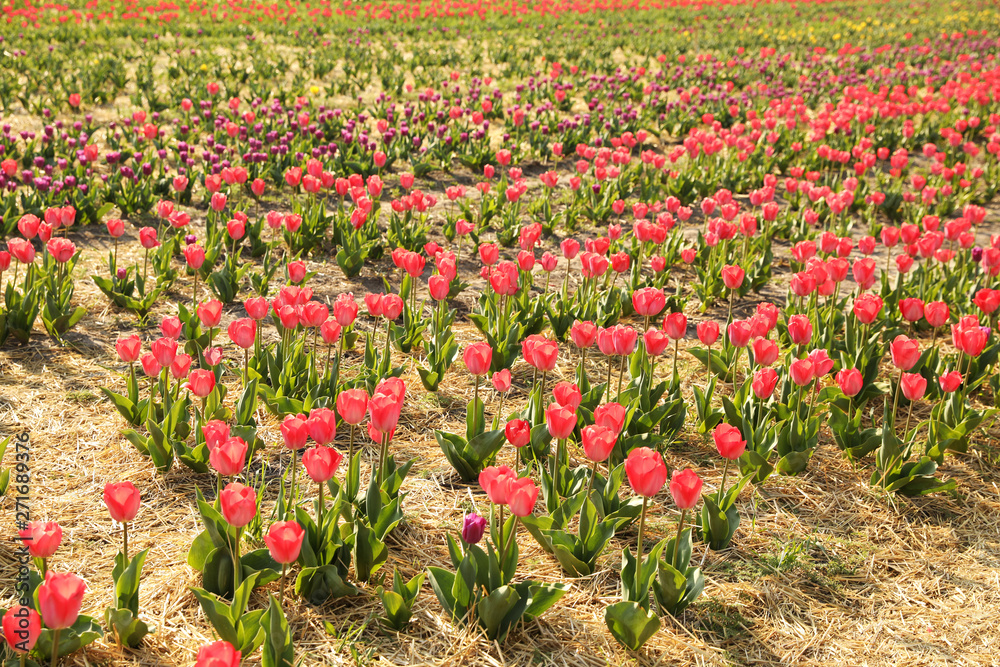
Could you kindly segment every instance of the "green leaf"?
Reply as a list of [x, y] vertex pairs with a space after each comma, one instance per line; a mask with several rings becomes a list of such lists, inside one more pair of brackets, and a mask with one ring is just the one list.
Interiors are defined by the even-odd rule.
[[264, 629], [265, 639], [262, 652], [262, 667], [294, 667], [294, 649], [290, 630], [286, 618], [272, 593], [269, 597], [269, 606], [261, 619], [260, 626]]
[[627, 648], [634, 651], [639, 649], [656, 633], [660, 626], [660, 619], [654, 612], [643, 609], [638, 603], [630, 601], [623, 601], [608, 606], [605, 611], [605, 622], [608, 628], [617, 641]]

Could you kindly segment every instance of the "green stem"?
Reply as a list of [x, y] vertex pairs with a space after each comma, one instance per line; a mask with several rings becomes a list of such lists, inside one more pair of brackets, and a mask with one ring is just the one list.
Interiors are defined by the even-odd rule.
[[[674, 569], [677, 569], [677, 563], [680, 541], [687, 510], [683, 508], [678, 526], [672, 558], [671, 564]], [[728, 458], [727, 463], [728, 465]]]
[[323, 522], [325, 505], [324, 490], [324, 483], [320, 482], [318, 486], [319, 503], [318, 510], [318, 525], [321, 535], [323, 531]]
[[61, 631], [60, 627], [53, 630], [52, 649], [50, 667], [55, 667], [57, 664], [59, 656], [59, 638]]
[[640, 574], [643, 566], [643, 538], [645, 518], [648, 504], [648, 499], [644, 495], [637, 539], [637, 553], [638, 569]]
[[349, 490], [353, 488], [351, 470], [352, 472], [352, 466], [354, 455], [355, 424], [351, 424], [350, 430], [349, 443], [348, 466], [348, 474], [346, 478], [347, 487]]
[[283, 597], [284, 593], [286, 576], [287, 568], [287, 564], [282, 563], [282, 571], [280, 580], [279, 595], [279, 606], [283, 606]]
[[241, 583], [240, 549], [240, 540], [241, 528], [237, 528], [235, 539], [233, 545], [233, 562], [234, 584], [234, 596]]
[[123, 522], [123, 552], [126, 564], [127, 564], [129, 559], [128, 556], [128, 522]]

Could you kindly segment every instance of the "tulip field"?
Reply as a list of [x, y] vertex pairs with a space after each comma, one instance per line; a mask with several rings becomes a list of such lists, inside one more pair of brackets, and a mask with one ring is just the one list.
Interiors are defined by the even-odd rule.
[[993, 665], [1000, 650], [1000, 204], [1000, 7], [994, 2], [737, 1], [407, 2], [69, 0], [65, 5], [3, 0], [0, 27], [0, 503], [3, 509], [0, 660], [6, 665], [262, 665]]

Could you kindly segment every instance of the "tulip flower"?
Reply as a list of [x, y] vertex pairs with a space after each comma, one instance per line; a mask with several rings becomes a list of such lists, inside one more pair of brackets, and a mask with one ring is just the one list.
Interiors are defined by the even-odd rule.
[[487, 522], [485, 518], [474, 512], [466, 514], [463, 520], [463, 525], [461, 533], [462, 542], [466, 545], [473, 545], [478, 543], [484, 535]]
[[[42, 620], [46, 628], [53, 631], [52, 646], [59, 646], [59, 636], [62, 630], [71, 627], [78, 620], [83, 597], [86, 591], [86, 586], [83, 580], [73, 573], [57, 573], [49, 570], [37, 590], [38, 606]], [[57, 660], [53, 659], [53, 665]]]
[[666, 482], [667, 468], [660, 454], [647, 447], [632, 449], [625, 461], [625, 470], [630, 484], [635, 492], [643, 497], [643, 502], [637, 539], [637, 559], [640, 564], [643, 560], [642, 552], [644, 525], [648, 499], [658, 493]]
[[320, 445], [305, 452], [302, 457], [302, 462], [308, 475], [318, 486], [318, 525], [322, 528], [325, 509], [324, 487], [327, 481], [333, 478], [343, 458], [341, 454], [333, 448]]
[[140, 503], [140, 493], [133, 483], [128, 481], [116, 483], [107, 483], [104, 488], [103, 499], [113, 520], [123, 524], [123, 554], [126, 562], [128, 562], [128, 525], [136, 516]]
[[283, 604], [283, 597], [287, 566], [297, 560], [300, 553], [305, 532], [301, 526], [295, 521], [274, 522], [270, 527], [267, 534], [263, 538], [271, 556], [274, 560], [282, 565], [282, 572], [279, 587], [279, 604]]
[[238, 588], [241, 582], [240, 540], [242, 528], [249, 524], [257, 512], [257, 497], [254, 489], [237, 482], [230, 482], [222, 491], [219, 497], [222, 515], [227, 522], [236, 529], [236, 535], [232, 545], [232, 552], [231, 556], [234, 570], [234, 588]]
[[688, 468], [682, 471], [674, 473], [671, 477], [669, 485], [669, 491], [675, 503], [681, 510], [681, 516], [679, 520], [672, 561], [672, 566], [676, 569], [680, 542], [687, 511], [694, 508], [700, 498], [703, 482], [692, 469]]
[[732, 322], [732, 312], [735, 293], [742, 285], [745, 277], [745, 271], [739, 266], [726, 264], [721, 271], [722, 279], [725, 286], [730, 292], [729, 312], [727, 318], [727, 322]]
[[52, 556], [61, 544], [62, 532], [60, 525], [56, 522], [48, 522], [32, 521], [19, 531], [19, 536], [23, 540], [30, 555], [42, 561], [41, 574], [44, 578], [47, 570], [47, 559]]
[[898, 335], [890, 345], [890, 353], [892, 362], [895, 367], [903, 371], [908, 371], [915, 365], [921, 356], [919, 344], [916, 340], [911, 339], [904, 335]]
[[863, 378], [859, 370], [851, 368], [841, 370], [836, 376], [836, 382], [843, 393], [850, 398], [856, 396], [863, 388]]
[[508, 442], [513, 446], [518, 449], [526, 445], [530, 442], [531, 434], [531, 426], [527, 421], [519, 419], [515, 419], [508, 422], [505, 427], [505, 436]]
[[244, 467], [248, 445], [241, 437], [231, 437], [211, 448], [209, 459], [210, 465], [215, 469], [219, 476], [232, 477], [240, 473]]
[[41, 620], [39, 614], [32, 608], [15, 604], [3, 615], [2, 624], [3, 636], [8, 646], [13, 652], [24, 655], [33, 649], [41, 633]]
[[713, 439], [719, 453], [724, 458], [728, 461], [738, 460], [745, 450], [746, 446], [746, 442], [742, 439], [740, 431], [737, 428], [725, 423], [721, 423], [713, 430]]
[[[530, 515], [533, 511], [535, 503], [539, 494], [539, 490], [532, 479], [527, 477], [514, 480], [510, 485], [508, 504], [513, 515], [518, 518]], [[510, 539], [514, 539], [515, 525], [512, 529], [512, 534]]]
[[333, 442], [336, 436], [336, 416], [334, 412], [327, 408], [320, 408], [312, 411], [309, 417], [306, 421], [306, 425], [309, 436], [319, 445], [327, 445]]
[[235, 649], [228, 641], [221, 640], [204, 645], [199, 651], [197, 655], [195, 667], [239, 667], [241, 663], [241, 659], [242, 655], [240, 651]]
[[407, 386], [400, 378], [391, 377], [382, 381], [376, 388], [368, 404], [371, 428], [384, 435], [379, 459], [378, 478], [380, 487], [384, 476], [384, 468], [388, 455], [388, 446], [399, 420]]
[[960, 387], [963, 379], [961, 374], [957, 371], [951, 371], [951, 372], [943, 374], [939, 377], [939, 384], [943, 392], [948, 393], [953, 393]]
[[754, 375], [751, 387], [755, 395], [758, 399], [763, 401], [769, 399], [772, 395], [775, 389], [778, 378], [777, 372], [771, 368], [761, 368]]

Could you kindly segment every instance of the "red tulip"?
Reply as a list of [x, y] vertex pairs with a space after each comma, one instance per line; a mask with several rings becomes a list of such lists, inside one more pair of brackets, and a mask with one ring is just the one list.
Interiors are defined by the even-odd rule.
[[533, 511], [539, 492], [538, 488], [530, 477], [526, 477], [514, 480], [510, 485], [508, 504], [511, 512], [514, 516], [521, 517], [530, 515]]
[[358, 310], [358, 306], [354, 299], [353, 294], [348, 293], [339, 295], [333, 306], [334, 317], [341, 326], [346, 328], [352, 324], [357, 316]]
[[613, 402], [599, 405], [594, 411], [594, 423], [609, 429], [619, 435], [622, 431], [627, 413], [625, 407], [618, 403]]
[[243, 470], [248, 446], [246, 442], [240, 437], [232, 437], [210, 448], [209, 462], [219, 475], [229, 477], [239, 474]]
[[814, 377], [818, 379], [826, 375], [831, 372], [834, 365], [834, 361], [829, 356], [825, 349], [817, 349], [812, 351], [808, 355], [808, 359], [813, 365], [813, 371]]
[[632, 296], [632, 303], [636, 313], [641, 316], [646, 317], [652, 317], [657, 315], [662, 311], [666, 304], [666, 297], [661, 289], [650, 287], [637, 289]]
[[368, 404], [368, 408], [373, 428], [381, 433], [385, 434], [395, 431], [400, 415], [405, 393], [405, 384], [399, 378], [389, 378], [378, 385]]
[[727, 331], [730, 342], [733, 345], [740, 348], [745, 347], [748, 345], [752, 332], [748, 323], [743, 320], [735, 320], [729, 324]]
[[578, 418], [574, 410], [560, 405], [556, 403], [548, 406], [545, 412], [546, 418], [546, 422], [550, 435], [557, 440], [563, 440], [569, 437], [573, 432], [577, 424]]
[[714, 345], [720, 333], [720, 328], [717, 322], [709, 320], [698, 323], [696, 328], [699, 341], [704, 345], [709, 346]]
[[302, 461], [308, 475], [313, 481], [322, 484], [333, 478], [343, 457], [339, 452], [331, 447], [319, 446], [306, 450], [302, 457]]
[[280, 426], [284, 446], [291, 450], [297, 450], [304, 447], [309, 436], [305, 415], [290, 415], [285, 417]]
[[919, 344], [916, 340], [911, 339], [904, 335], [898, 335], [890, 345], [890, 352], [893, 365], [900, 370], [908, 371], [916, 364], [919, 359], [921, 354]]
[[234, 344], [245, 350], [253, 347], [256, 336], [256, 324], [254, 320], [250, 318], [240, 318], [231, 322], [227, 329], [228, 335]]
[[667, 469], [660, 454], [647, 447], [642, 447], [631, 450], [625, 462], [625, 470], [631, 486], [636, 493], [647, 498], [654, 496], [661, 490], [666, 481]]
[[924, 307], [924, 316], [930, 326], [936, 328], [945, 325], [950, 317], [950, 313], [948, 305], [940, 300], [935, 302], [927, 303]]
[[327, 445], [334, 441], [336, 434], [336, 416], [334, 412], [327, 408], [320, 408], [312, 411], [306, 421], [306, 426], [310, 437], [319, 445]]
[[227, 523], [236, 528], [241, 528], [249, 524], [257, 512], [257, 498], [254, 489], [236, 482], [230, 482], [222, 491], [220, 495], [221, 512]]
[[180, 336], [183, 329], [183, 324], [177, 316], [166, 316], [161, 321], [160, 329], [163, 337], [176, 341]]
[[51, 522], [30, 521], [25, 528], [19, 531], [19, 535], [22, 539], [31, 557], [45, 559], [53, 555], [60, 545], [62, 537], [62, 530], [58, 523]]
[[236, 650], [230, 643], [221, 640], [207, 644], [200, 649], [197, 656], [195, 667], [239, 667], [242, 655], [240, 651]]
[[743, 454], [746, 448], [746, 442], [742, 439], [740, 431], [737, 428], [725, 423], [721, 423], [713, 430], [713, 439], [719, 453], [724, 458], [731, 460], [736, 460]]
[[963, 379], [961, 374], [957, 371], [952, 371], [948, 373], [942, 374], [939, 379], [939, 384], [942, 390], [947, 393], [951, 393], [957, 390], [961, 386]]
[[228, 440], [230, 436], [230, 428], [228, 424], [219, 420], [210, 420], [201, 428], [208, 448], [210, 450]]
[[669, 488], [670, 493], [675, 503], [679, 509], [686, 510], [694, 508], [700, 499], [703, 483], [699, 476], [691, 469], [688, 468], [682, 471], [674, 473], [671, 477]]
[[615, 347], [615, 351], [618, 356], [625, 356], [629, 355], [636, 349], [638, 337], [638, 332], [630, 326], [619, 325], [614, 328], [612, 335]]
[[687, 316], [680, 312], [668, 314], [665, 318], [663, 324], [663, 329], [670, 338], [674, 340], [678, 340], [685, 337], [687, 329]]
[[812, 323], [807, 316], [799, 314], [790, 317], [788, 324], [788, 335], [794, 345], [806, 345], [810, 342], [813, 331]]
[[855, 299], [853, 307], [853, 312], [860, 322], [867, 325], [873, 323], [877, 317], [883, 306], [883, 302], [881, 298], [873, 294], [864, 294]]
[[158, 376], [162, 368], [152, 353], [146, 353], [140, 358], [140, 362], [142, 365], [144, 374], [149, 377], [153, 377]]
[[124, 235], [125, 227], [124, 221], [117, 219], [110, 219], [106, 221], [106, 226], [109, 233], [112, 237], [117, 239]]
[[77, 621], [86, 587], [84, 581], [72, 573], [57, 573], [50, 570], [46, 574], [45, 581], [40, 584], [37, 590], [38, 603], [42, 619], [47, 629], [58, 630], [71, 627]]
[[531, 434], [531, 426], [527, 421], [519, 419], [515, 419], [508, 422], [505, 427], [505, 435], [508, 442], [515, 447], [518, 448], [525, 446], [530, 442]]
[[559, 358], [559, 347], [557, 343], [542, 336], [536, 335], [526, 337], [521, 345], [521, 349], [525, 362], [543, 372], [548, 372], [554, 369]]
[[721, 271], [722, 278], [725, 285], [728, 289], [733, 290], [740, 288], [743, 282], [745, 275], [745, 271], [738, 266], [732, 265], [725, 265]]
[[575, 383], [569, 382], [559, 382], [553, 389], [553, 393], [556, 403], [575, 412], [582, 400], [582, 395], [580, 389]]
[[30, 264], [34, 261], [35, 255], [35, 251], [33, 245], [29, 242], [23, 239], [13, 238], [8, 241], [8, 250], [17, 260], [23, 264]]
[[478, 250], [482, 263], [487, 266], [491, 266], [497, 263], [499, 256], [499, 246], [494, 243], [481, 243]]
[[214, 373], [212, 371], [204, 369], [196, 369], [190, 373], [188, 380], [188, 387], [193, 394], [201, 398], [205, 398], [211, 394], [215, 387], [216, 381]]
[[851, 368], [841, 370], [836, 376], [836, 381], [839, 387], [844, 394], [849, 397], [853, 397], [859, 393], [863, 388], [863, 377], [859, 370]]
[[643, 336], [643, 342], [645, 350], [650, 357], [655, 357], [664, 353], [670, 342], [670, 338], [664, 332], [654, 328], [650, 328]]
[[988, 333], [977, 323], [965, 324], [961, 321], [952, 325], [953, 338], [953, 342], [956, 347], [969, 356], [975, 357], [982, 353], [988, 340]]
[[467, 346], [463, 354], [463, 360], [470, 373], [475, 376], [479, 376], [486, 375], [489, 371], [492, 358], [492, 349], [488, 343], [484, 342], [479, 342]]
[[976, 294], [973, 301], [978, 308], [985, 314], [989, 315], [996, 311], [1000, 303], [1000, 291], [987, 288], [981, 288]]
[[504, 393], [510, 390], [512, 383], [511, 373], [509, 369], [503, 369], [495, 373], [494, 373], [491, 379], [494, 388], [497, 392]]
[[176, 355], [170, 366], [170, 371], [174, 378], [179, 380], [187, 377], [192, 361], [192, 356], [182, 352]]
[[904, 395], [908, 400], [913, 401], [919, 400], [924, 396], [927, 386], [927, 380], [917, 373], [903, 373], [901, 380], [901, 388]]
[[617, 433], [603, 426], [595, 425], [590, 425], [582, 429], [581, 438], [584, 451], [587, 456], [592, 460], [598, 462], [602, 462], [609, 457], [615, 445], [617, 437]]
[[486, 493], [492, 503], [500, 505], [504, 505], [508, 503], [511, 485], [517, 478], [516, 473], [507, 466], [489, 466], [482, 471], [479, 476], [479, 483]]
[[76, 247], [71, 241], [63, 237], [54, 237], [49, 240], [46, 246], [48, 252], [58, 263], [65, 263], [69, 261], [76, 252]]
[[140, 493], [130, 480], [117, 483], [107, 483], [104, 488], [103, 499], [113, 520], [122, 523], [131, 522], [136, 516], [140, 503]]
[[252, 319], [258, 321], [262, 320], [267, 316], [269, 308], [267, 299], [263, 297], [253, 297], [248, 299], [243, 303], [248, 316]]
[[349, 424], [356, 425], [363, 421], [368, 408], [369, 397], [366, 391], [362, 389], [349, 389], [340, 392], [337, 397], [336, 404], [336, 408], [337, 412], [344, 421]]
[[305, 532], [301, 526], [295, 521], [274, 522], [264, 537], [264, 541], [272, 558], [280, 564], [285, 565], [295, 562], [299, 556]]
[[196, 271], [201, 268], [205, 260], [205, 249], [196, 244], [184, 246], [183, 252], [188, 266]]
[[342, 333], [342, 329], [339, 323], [333, 319], [329, 319], [322, 323], [319, 328], [320, 335], [325, 344], [332, 345], [338, 341]]
[[570, 337], [575, 346], [582, 349], [591, 347], [596, 343], [597, 337], [597, 327], [593, 322], [576, 320], [570, 328]]
[[302, 324], [307, 327], [314, 328], [319, 327], [329, 318], [329, 308], [324, 304], [317, 301], [309, 301], [302, 306], [300, 318]]
[[804, 386], [810, 383], [814, 378], [814, 367], [811, 361], [807, 359], [796, 359], [790, 365], [789, 370], [789, 374], [793, 382], [798, 386]]
[[7, 610], [3, 617], [2, 624], [3, 635], [10, 649], [16, 653], [22, 654], [32, 651], [41, 633], [41, 619], [37, 612], [30, 607], [15, 605]]
[[156, 361], [161, 367], [168, 366], [172, 364], [177, 353], [177, 341], [169, 338], [164, 337], [156, 340], [151, 344], [151, 351]]
[[759, 366], [769, 366], [777, 360], [779, 352], [778, 344], [766, 338], [758, 338], [750, 345], [753, 352], [753, 362]]
[[907, 321], [912, 322], [916, 322], [924, 317], [924, 305], [922, 300], [916, 297], [900, 299], [899, 304], [900, 312]]
[[141, 339], [136, 335], [123, 338], [119, 338], [116, 342], [116, 352], [122, 361], [128, 363], [133, 363], [139, 360], [141, 353]]
[[766, 400], [770, 398], [775, 389], [778, 378], [777, 372], [771, 368], [763, 368], [755, 372], [751, 387], [756, 397], [761, 400]]
[[874, 260], [870, 258], [865, 258], [855, 261], [852, 267], [852, 274], [856, 282], [862, 291], [869, 289], [874, 285], [876, 264]]
[[441, 301], [447, 298], [450, 292], [451, 287], [449, 279], [442, 275], [433, 275], [428, 280], [428, 288], [431, 298], [436, 301]]

